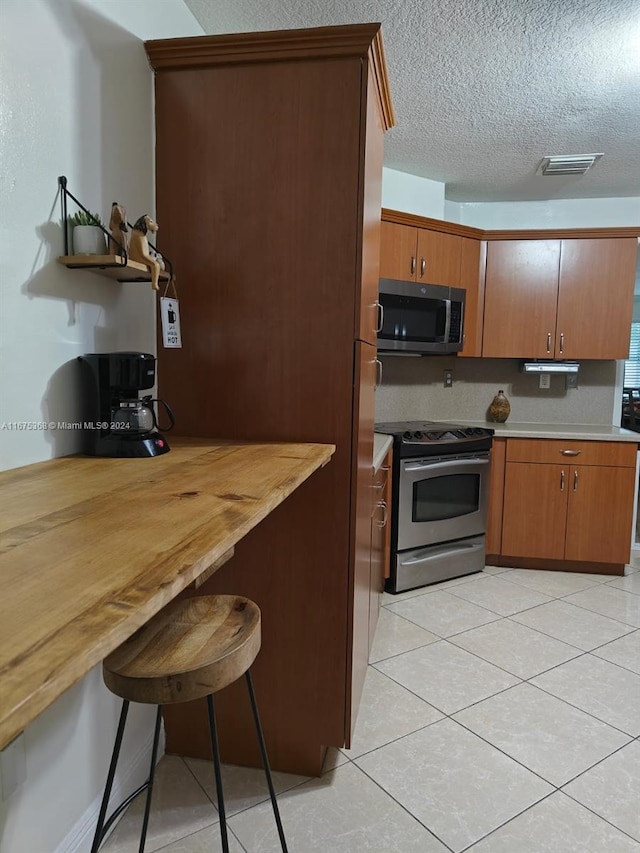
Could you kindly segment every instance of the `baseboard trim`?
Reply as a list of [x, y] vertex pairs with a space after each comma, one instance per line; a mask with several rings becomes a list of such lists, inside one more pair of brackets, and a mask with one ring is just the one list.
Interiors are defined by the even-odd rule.
[[[111, 802], [114, 807], [121, 802], [147, 779], [152, 750], [153, 734], [153, 729], [135, 753], [128, 755], [121, 753], [119, 765], [112, 791]], [[98, 795], [52, 853], [89, 853], [99, 814], [102, 796], [102, 790]], [[164, 754], [165, 737], [162, 728], [158, 754], [158, 762]], [[109, 834], [114, 830], [123, 814], [115, 822]]]

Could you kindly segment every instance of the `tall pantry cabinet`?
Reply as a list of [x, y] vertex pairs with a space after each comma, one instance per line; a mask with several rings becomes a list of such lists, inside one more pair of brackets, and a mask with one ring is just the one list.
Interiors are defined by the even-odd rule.
[[[271, 760], [276, 769], [319, 774], [325, 747], [348, 745], [367, 665], [370, 539], [377, 306], [383, 134], [394, 122], [379, 24], [364, 25], [154, 41], [145, 44], [155, 73], [157, 186], [157, 215], [163, 248], [177, 271], [183, 347], [177, 351], [158, 348], [159, 392], [175, 411], [178, 434], [253, 441], [322, 442], [337, 445], [332, 461], [299, 489], [237, 546], [235, 556], [200, 589], [204, 592], [232, 592], [249, 596], [261, 606], [263, 618], [263, 645], [253, 670]], [[244, 689], [234, 684], [219, 696], [223, 758], [234, 763], [258, 763]], [[186, 705], [166, 708], [167, 751], [208, 757], [206, 718], [203, 708]]]

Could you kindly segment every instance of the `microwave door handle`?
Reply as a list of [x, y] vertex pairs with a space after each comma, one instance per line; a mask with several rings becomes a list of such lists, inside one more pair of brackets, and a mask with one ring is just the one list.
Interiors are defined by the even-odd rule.
[[451, 299], [445, 299], [446, 309], [445, 325], [444, 336], [444, 342], [445, 344], [449, 342], [450, 333], [451, 317]]
[[484, 465], [489, 465], [489, 455], [466, 459], [460, 459], [448, 461], [431, 462], [421, 463], [422, 462], [406, 464], [402, 469], [407, 472], [430, 471], [456, 467], [460, 468], [477, 467], [479, 464]]

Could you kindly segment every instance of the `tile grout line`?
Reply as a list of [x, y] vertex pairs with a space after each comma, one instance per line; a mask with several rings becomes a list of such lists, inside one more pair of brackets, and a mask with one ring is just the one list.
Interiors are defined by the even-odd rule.
[[513, 816], [461, 850], [457, 853], [473, 853], [473, 848], [488, 838], [495, 833], [502, 829], [510, 823], [542, 803], [542, 802], [558, 793], [558, 789], [555, 789], [528, 806], [520, 812], [514, 815]]
[[394, 802], [433, 837], [445, 847], [451, 853], [456, 853], [456, 851], [442, 840], [439, 836], [414, 814], [402, 803], [398, 800], [388, 791], [374, 778], [362, 768], [354, 762], [354, 766], [365, 776], [372, 782], [390, 799]]

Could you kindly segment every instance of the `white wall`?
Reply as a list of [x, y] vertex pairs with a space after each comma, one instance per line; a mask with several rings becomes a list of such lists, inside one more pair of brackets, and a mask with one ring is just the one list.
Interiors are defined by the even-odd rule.
[[384, 167], [383, 171], [382, 194], [382, 207], [431, 218], [444, 219], [445, 207], [445, 184]]
[[[106, 216], [114, 199], [126, 205], [130, 220], [154, 208], [152, 75], [140, 38], [202, 34], [202, 30], [181, 0], [37, 0], [4, 0], [0, 6], [0, 153], [3, 199], [0, 229], [0, 423], [73, 420], [78, 404], [74, 379], [75, 358], [83, 352], [131, 349], [155, 352], [155, 303], [149, 284], [119, 284], [90, 272], [68, 270], [55, 262], [63, 250], [57, 176], [67, 175], [70, 189], [86, 206]], [[0, 805], [0, 852], [5, 853], [46, 853], [89, 850], [86, 837], [103, 784], [117, 720], [118, 701], [102, 686], [100, 669], [95, 669], [35, 721], [25, 732], [27, 782]], [[32, 463], [77, 450], [77, 436], [69, 431], [0, 430], [0, 470]], [[144, 771], [139, 760], [145, 755], [151, 733], [152, 709], [141, 707], [134, 714], [126, 751], [132, 785]]]
[[477, 203], [473, 202], [457, 203], [447, 202], [448, 212], [458, 216], [453, 221], [466, 225], [487, 229], [572, 228], [640, 226], [640, 197], [623, 198], [557, 199], [538, 201]]

